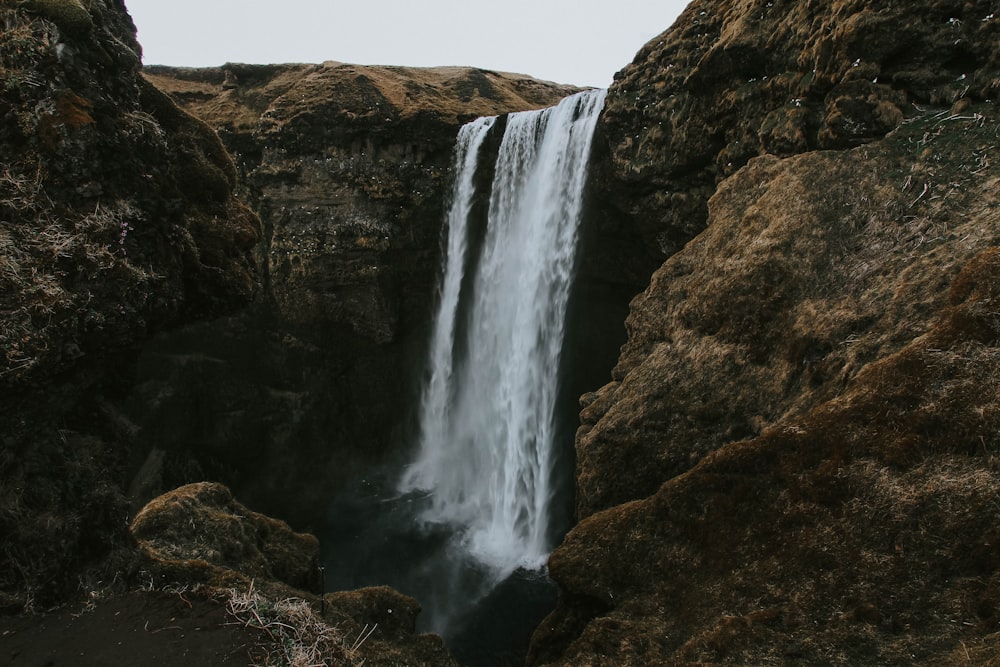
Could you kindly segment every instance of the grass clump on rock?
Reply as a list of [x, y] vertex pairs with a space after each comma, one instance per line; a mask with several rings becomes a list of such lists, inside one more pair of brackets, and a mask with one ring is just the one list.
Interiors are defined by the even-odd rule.
[[361, 665], [364, 661], [358, 657], [358, 649], [375, 630], [375, 626], [366, 626], [359, 636], [353, 640], [345, 636], [339, 629], [328, 624], [315, 613], [307, 601], [295, 597], [276, 600], [262, 595], [256, 590], [252, 584], [246, 592], [230, 590], [227, 606], [229, 613], [247, 627], [262, 631], [273, 643], [273, 650], [265, 659], [265, 665], [287, 665], [291, 667], [305, 667], [313, 665]]

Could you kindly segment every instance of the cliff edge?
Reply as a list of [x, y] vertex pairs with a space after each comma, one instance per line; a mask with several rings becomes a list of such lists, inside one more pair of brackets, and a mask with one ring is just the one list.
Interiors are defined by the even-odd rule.
[[0, 322], [0, 444], [0, 531], [5, 536], [0, 571], [0, 608], [45, 607], [78, 589], [81, 577], [98, 577], [111, 554], [130, 549], [125, 520], [128, 510], [123, 491], [135, 432], [116, 406], [128, 392], [137, 347], [159, 329], [232, 311], [248, 303], [259, 289], [260, 276], [251, 253], [260, 236], [259, 218], [233, 196], [237, 170], [218, 138], [207, 125], [182, 111], [140, 76], [140, 49], [134, 38], [135, 29], [120, 2], [64, 2], [0, 2], [0, 71], [3, 83], [0, 93]]

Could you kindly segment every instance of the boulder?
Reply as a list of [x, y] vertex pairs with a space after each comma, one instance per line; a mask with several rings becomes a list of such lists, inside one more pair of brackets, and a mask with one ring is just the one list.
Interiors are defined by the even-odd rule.
[[319, 563], [319, 543], [313, 535], [293, 532], [286, 523], [251, 511], [234, 499], [228, 488], [218, 483], [196, 483], [176, 489], [153, 500], [142, 509], [132, 522], [130, 529], [140, 546], [153, 561], [166, 563], [198, 561], [211, 567], [233, 571], [250, 580], [262, 579], [283, 583], [294, 588], [313, 593], [323, 593], [323, 578]]
[[358, 645], [357, 654], [368, 665], [390, 667], [401, 664], [417, 667], [449, 667], [458, 665], [448, 653], [440, 636], [429, 634], [416, 634], [416, 620], [421, 608], [417, 601], [388, 587], [380, 586], [325, 594], [324, 599], [324, 618], [347, 634], [348, 638]]

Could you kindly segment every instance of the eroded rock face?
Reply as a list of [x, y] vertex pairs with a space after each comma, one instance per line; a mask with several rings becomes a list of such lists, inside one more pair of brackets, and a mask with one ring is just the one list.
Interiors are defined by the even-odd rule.
[[159, 338], [146, 348], [140, 365], [140, 385], [130, 410], [151, 450], [141, 495], [150, 496], [172, 486], [201, 479], [222, 479], [250, 504], [318, 531], [333, 495], [371, 473], [364, 470], [406, 451], [411, 406], [415, 403], [440, 260], [440, 243], [454, 139], [461, 124], [477, 116], [546, 106], [577, 89], [512, 75], [465, 68], [364, 67], [331, 62], [318, 65], [233, 66], [198, 70], [150, 68], [147, 78], [218, 130], [238, 162], [242, 193], [262, 215], [265, 233], [257, 253], [264, 271], [265, 293], [254, 308], [239, 317], [199, 325]]
[[786, 156], [809, 150], [850, 148], [882, 136], [913, 111], [913, 105], [949, 106], [964, 95], [984, 100], [997, 96], [998, 40], [994, 6], [985, 1], [961, 3], [929, 1], [914, 5], [856, 0], [789, 2], [692, 2], [671, 29], [646, 44], [609, 89], [604, 124], [610, 155], [604, 193], [631, 223], [664, 256], [670, 255], [705, 227], [707, 202], [719, 182], [762, 153]]
[[6, 544], [0, 559], [0, 600], [4, 609], [47, 604], [79, 588], [81, 568], [94, 568], [117, 546], [129, 551], [123, 479], [134, 431], [116, 406], [130, 386], [136, 345], [160, 329], [204, 317], [215, 317], [248, 303], [260, 285], [252, 250], [260, 241], [259, 218], [233, 197], [237, 171], [218, 138], [204, 123], [185, 113], [140, 76], [140, 51], [133, 26], [120, 0], [0, 2], [0, 146], [0, 413], [0, 528]]
[[3, 385], [70, 367], [83, 355], [121, 346], [146, 336], [148, 331], [186, 317], [216, 314], [251, 296], [257, 288], [257, 272], [249, 252], [260, 237], [257, 217], [231, 196], [237, 174], [231, 159], [209, 127], [181, 111], [139, 75], [139, 53], [127, 15], [98, 2], [90, 12], [73, 2], [3, 4], [4, 31], [1, 67], [4, 73], [0, 133], [5, 150], [0, 196], [3, 214], [2, 359]]
[[[990, 546], [1000, 526], [989, 508], [998, 498], [997, 310], [999, 225], [996, 164], [996, 41], [1000, 28], [987, 3], [965, 3], [960, 10], [931, 2], [904, 8], [880, 3], [692, 3], [675, 27], [646, 47], [611, 91], [608, 110], [609, 170], [619, 181], [606, 195], [634, 202], [624, 209], [672, 254], [631, 306], [627, 341], [609, 384], [585, 398], [577, 439], [579, 524], [550, 558], [550, 572], [562, 588], [560, 605], [535, 634], [530, 663], [555, 665], [752, 664], [787, 661], [803, 664], [938, 664], [995, 659], [999, 564]], [[787, 128], [802, 113], [801, 138], [796, 134]]]
[[147, 78], [218, 130], [239, 161], [251, 200], [264, 217], [269, 233], [261, 247], [277, 314], [293, 328], [320, 331], [339, 325], [377, 344], [391, 343], [406, 335], [425, 316], [439, 257], [438, 243], [454, 138], [460, 124], [477, 117], [548, 106], [578, 89], [501, 73], [464, 68], [369, 67], [330, 62], [319, 65], [252, 66], [235, 64], [215, 69], [196, 70], [149, 68]]

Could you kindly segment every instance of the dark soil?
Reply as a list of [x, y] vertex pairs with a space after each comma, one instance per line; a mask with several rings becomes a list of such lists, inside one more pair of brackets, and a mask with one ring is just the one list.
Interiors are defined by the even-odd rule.
[[186, 593], [137, 592], [100, 601], [89, 611], [67, 607], [48, 613], [34, 616], [0, 617], [0, 664], [16, 667], [103, 667], [145, 665], [197, 667], [243, 667], [261, 660], [266, 655], [265, 636], [258, 630], [246, 627], [227, 613], [224, 602]]

